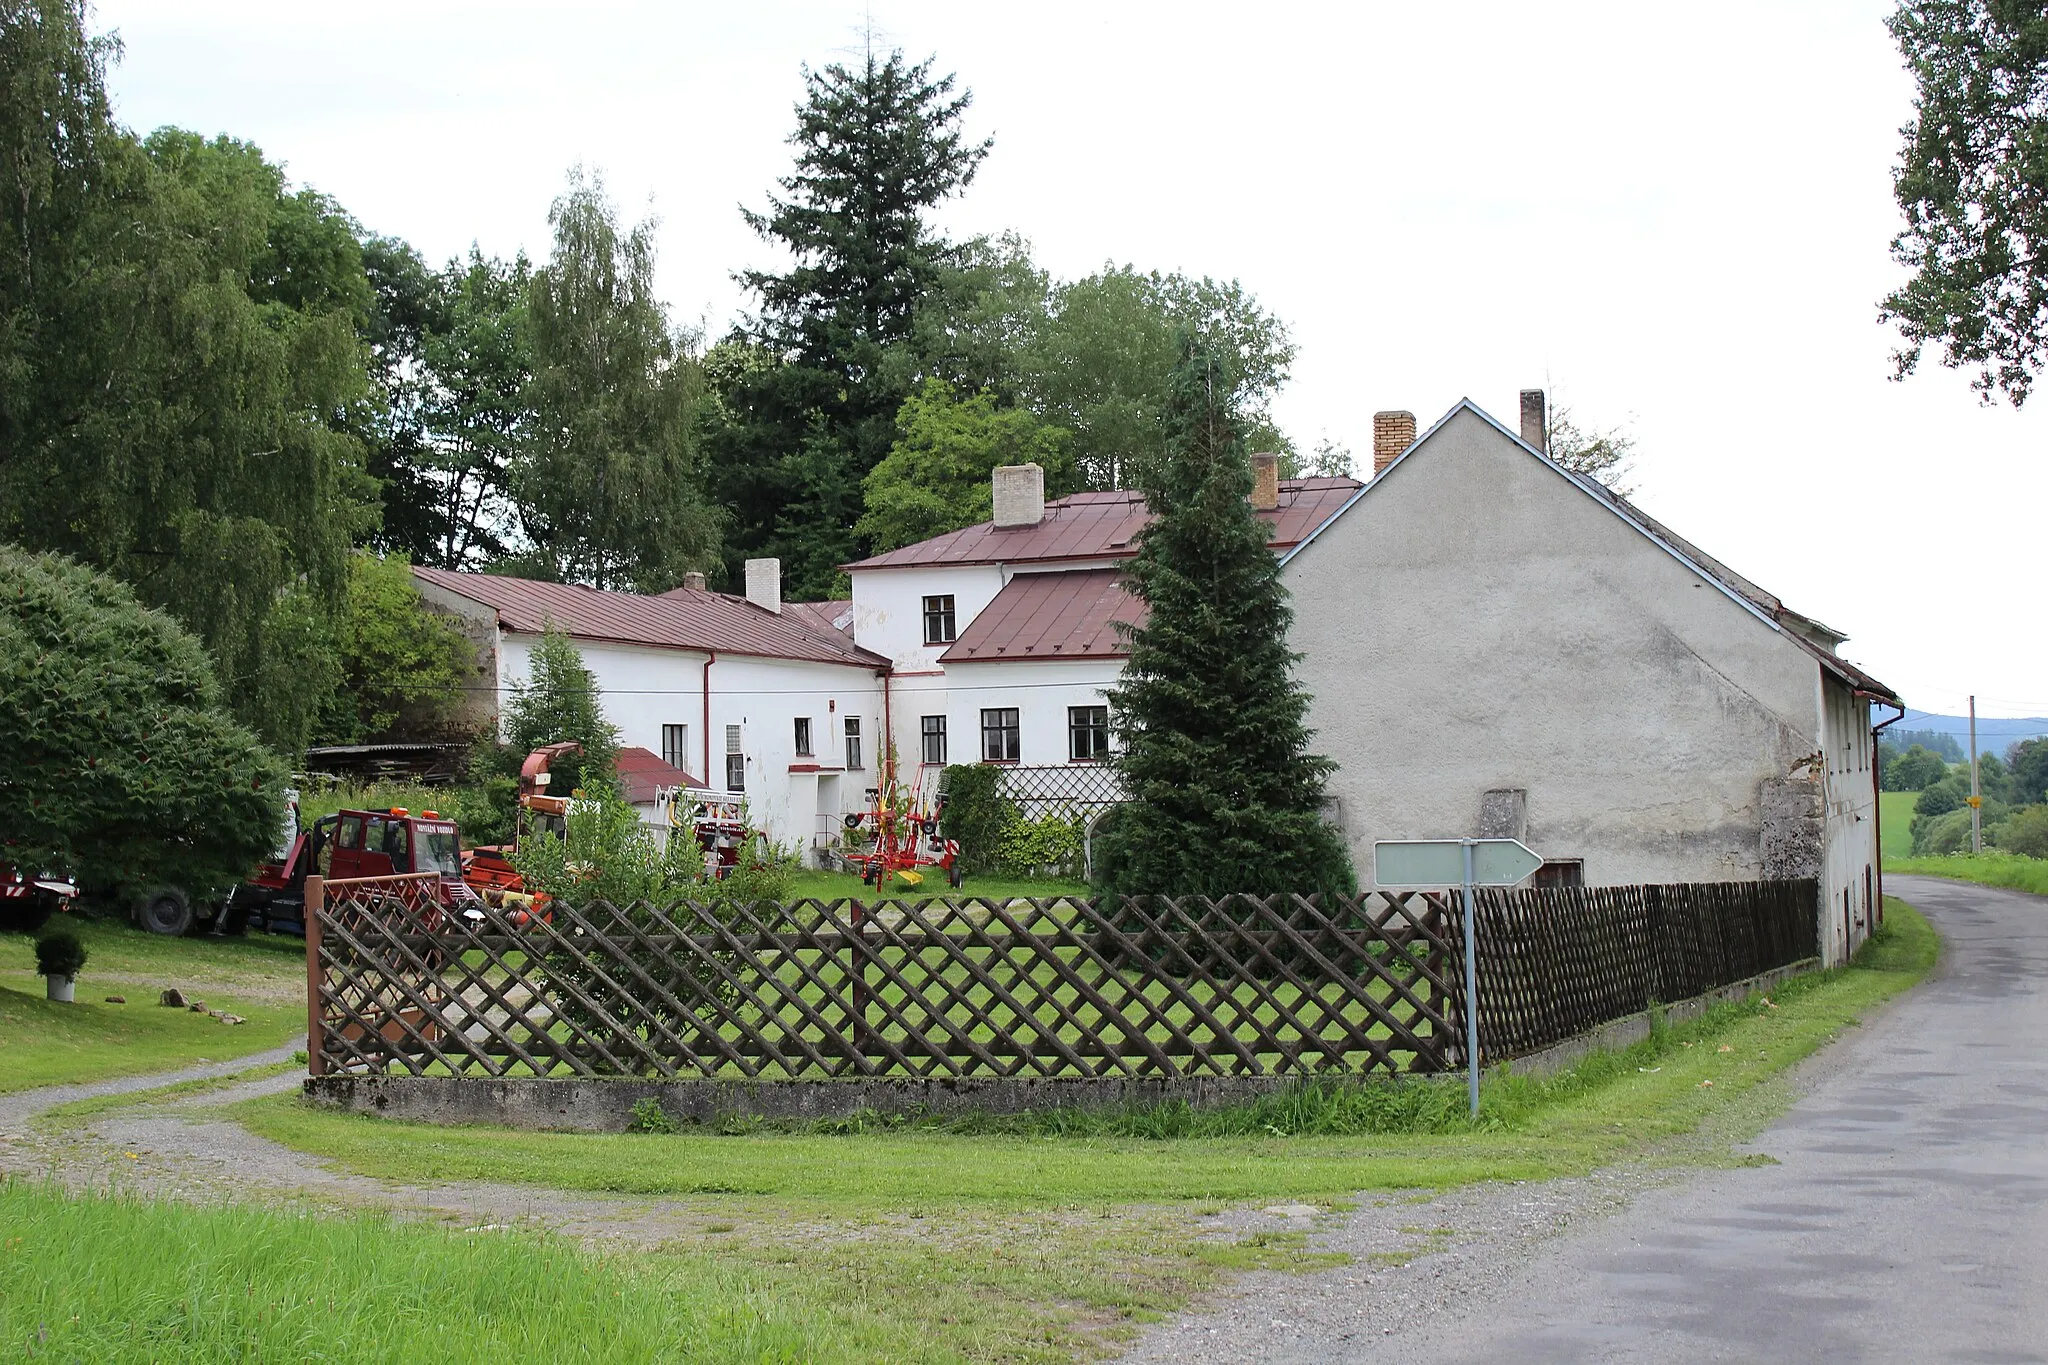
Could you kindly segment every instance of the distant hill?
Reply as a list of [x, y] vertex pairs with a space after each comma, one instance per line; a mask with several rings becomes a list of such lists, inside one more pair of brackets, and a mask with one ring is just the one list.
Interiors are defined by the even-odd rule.
[[[2022, 740], [2048, 737], [2048, 718], [1994, 718], [1980, 716], [1977, 721], [1977, 739], [1979, 751], [2003, 756], [2008, 747]], [[1933, 732], [1952, 736], [1962, 752], [1967, 754], [1969, 738], [1969, 717], [1928, 714], [1908, 710], [1907, 717], [1885, 731], [1887, 740], [1909, 731]]]

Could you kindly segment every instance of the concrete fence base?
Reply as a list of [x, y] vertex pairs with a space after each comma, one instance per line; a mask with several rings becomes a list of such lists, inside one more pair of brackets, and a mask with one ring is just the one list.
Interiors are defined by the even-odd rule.
[[416, 1122], [492, 1125], [535, 1130], [618, 1132], [633, 1126], [633, 1106], [651, 1098], [677, 1123], [716, 1124], [734, 1116], [806, 1121], [847, 1117], [865, 1111], [881, 1114], [972, 1112], [1010, 1114], [1061, 1107], [1122, 1107], [1183, 1100], [1195, 1108], [1241, 1103], [1288, 1088], [1301, 1078], [1285, 1076], [1207, 1076], [1180, 1078], [1064, 1077], [875, 1078], [839, 1080], [690, 1079], [686, 1080], [493, 1078], [340, 1074], [306, 1079], [303, 1092], [313, 1103]]

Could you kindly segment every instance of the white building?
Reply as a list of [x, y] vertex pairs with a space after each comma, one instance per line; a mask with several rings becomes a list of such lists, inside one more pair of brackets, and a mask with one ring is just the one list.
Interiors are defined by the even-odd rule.
[[1522, 437], [1464, 401], [1416, 441], [1410, 415], [1380, 414], [1384, 471], [1283, 559], [1316, 747], [1340, 765], [1329, 786], [1362, 879], [1370, 877], [1374, 840], [1514, 835], [1553, 861], [1540, 876], [1559, 884], [1611, 885], [1814, 875], [1822, 882], [1822, 942], [1834, 962], [1869, 933], [1877, 891], [1877, 805], [1870, 703], [1898, 704], [1893, 692], [1836, 653], [1845, 636], [1795, 611], [1591, 479], [1566, 470], [1543, 454], [1542, 393], [1526, 393]]

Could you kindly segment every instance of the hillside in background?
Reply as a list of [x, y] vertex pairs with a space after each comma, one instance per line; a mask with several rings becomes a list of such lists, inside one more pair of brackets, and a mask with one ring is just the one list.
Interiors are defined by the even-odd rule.
[[[1998, 718], [1979, 716], [1977, 723], [1977, 740], [1979, 751], [2003, 756], [2009, 746], [2026, 739], [2048, 737], [2048, 718]], [[1970, 725], [1968, 717], [1922, 713], [1909, 710], [1904, 718], [1885, 732], [1888, 740], [1906, 731], [1931, 731], [1952, 736], [1962, 751], [1967, 755]]]

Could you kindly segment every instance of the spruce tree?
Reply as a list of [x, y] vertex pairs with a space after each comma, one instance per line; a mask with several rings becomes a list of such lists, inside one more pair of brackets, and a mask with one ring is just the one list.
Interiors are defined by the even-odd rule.
[[1167, 397], [1165, 457], [1148, 463], [1145, 493], [1154, 516], [1125, 575], [1150, 612], [1143, 626], [1125, 627], [1132, 653], [1110, 701], [1122, 747], [1113, 760], [1132, 801], [1106, 822], [1096, 846], [1096, 880], [1104, 893], [1220, 896], [1236, 893], [1348, 893], [1357, 886], [1344, 844], [1320, 813], [1332, 761], [1310, 752], [1304, 717], [1309, 698], [1294, 682], [1287, 635], [1292, 613], [1265, 525], [1249, 505], [1253, 481], [1229, 369], [1200, 336], [1185, 333]]
[[748, 362], [725, 368], [712, 435], [716, 492], [734, 516], [726, 554], [733, 571], [745, 557], [770, 553], [784, 560], [784, 582], [798, 596], [829, 594], [841, 564], [863, 552], [855, 526], [863, 511], [862, 480], [897, 440], [897, 412], [918, 381], [914, 327], [922, 304], [958, 262], [960, 251], [931, 229], [928, 212], [969, 184], [990, 143], [969, 141], [959, 126], [972, 96], [953, 93], [954, 76], [933, 77], [931, 60], [910, 65], [899, 50], [881, 59], [871, 50], [859, 64], [805, 72], [806, 100], [797, 107], [796, 166], [766, 214], [746, 213], [750, 228], [793, 259], [785, 272], [748, 271], [738, 277], [759, 298], [760, 310], [738, 337], [752, 353]]

